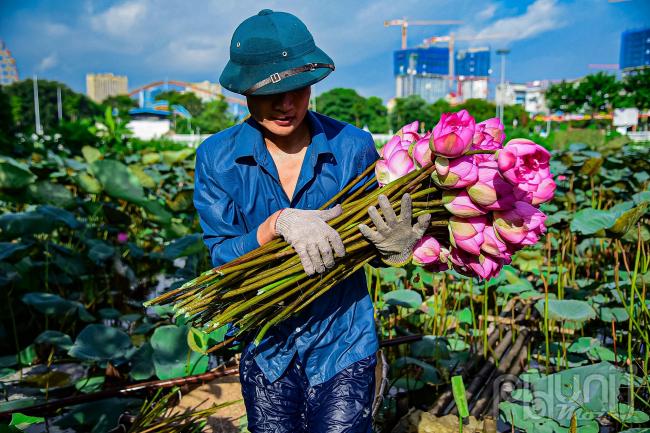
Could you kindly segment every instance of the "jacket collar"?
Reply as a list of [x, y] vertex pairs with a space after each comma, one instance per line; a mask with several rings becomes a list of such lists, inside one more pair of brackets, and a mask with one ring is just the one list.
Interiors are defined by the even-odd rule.
[[[239, 158], [252, 158], [259, 164], [263, 165], [270, 159], [270, 155], [264, 143], [261, 127], [251, 116], [241, 124], [241, 129], [235, 141], [234, 158], [237, 163]], [[330, 154], [334, 159], [334, 153], [329, 140], [322, 124], [316, 115], [311, 111], [307, 111], [305, 119], [309, 124], [310, 128], [311, 138], [310, 151], [304, 156], [310, 158], [312, 166], [315, 167], [320, 155]]]

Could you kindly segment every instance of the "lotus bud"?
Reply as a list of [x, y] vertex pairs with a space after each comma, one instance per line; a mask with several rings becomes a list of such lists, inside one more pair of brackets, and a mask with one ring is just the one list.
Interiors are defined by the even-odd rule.
[[460, 156], [469, 150], [472, 144], [475, 127], [475, 120], [466, 110], [462, 110], [457, 113], [443, 113], [440, 120], [433, 130], [433, 133], [430, 139], [430, 147], [433, 153], [439, 156], [454, 158]]
[[488, 211], [483, 209], [472, 201], [466, 190], [447, 190], [443, 192], [442, 199], [443, 204], [446, 209], [455, 216], [466, 218], [483, 215]]
[[432, 174], [432, 178], [436, 185], [446, 188], [456, 189], [459, 188], [464, 188], [473, 184], [478, 180], [478, 169], [472, 156], [463, 156], [458, 158], [450, 159], [442, 157], [437, 157], [435, 163], [436, 171]]

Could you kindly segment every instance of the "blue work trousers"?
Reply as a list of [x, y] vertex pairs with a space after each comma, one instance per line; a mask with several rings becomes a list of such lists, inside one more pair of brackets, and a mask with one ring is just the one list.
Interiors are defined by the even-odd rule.
[[248, 430], [253, 433], [372, 433], [372, 407], [375, 391], [375, 374], [376, 358], [375, 354], [352, 364], [324, 383], [310, 386], [303, 367], [296, 354], [282, 376], [272, 383], [267, 380], [255, 361], [251, 351], [245, 351], [240, 361], [240, 378], [243, 396], [247, 412]]

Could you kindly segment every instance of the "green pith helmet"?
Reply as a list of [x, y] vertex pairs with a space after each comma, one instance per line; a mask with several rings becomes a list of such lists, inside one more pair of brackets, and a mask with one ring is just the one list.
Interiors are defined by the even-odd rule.
[[311, 34], [302, 21], [292, 14], [265, 9], [244, 21], [235, 29], [230, 46], [230, 58], [219, 79], [220, 84], [230, 91], [244, 95], [265, 95], [281, 93], [311, 85], [325, 78], [334, 68], [333, 60], [319, 48], [315, 44]]

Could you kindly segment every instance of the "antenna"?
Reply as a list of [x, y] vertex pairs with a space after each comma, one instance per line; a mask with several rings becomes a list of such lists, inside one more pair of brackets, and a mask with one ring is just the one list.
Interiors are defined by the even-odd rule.
[[63, 118], [62, 105], [62, 99], [61, 90], [60, 86], [58, 87], [57, 88], [57, 111], [59, 123], [62, 123]]
[[39, 101], [37, 77], [34, 73], [33, 80], [34, 106], [35, 118], [35, 127], [37, 135], [43, 135], [43, 130], [40, 119]]

